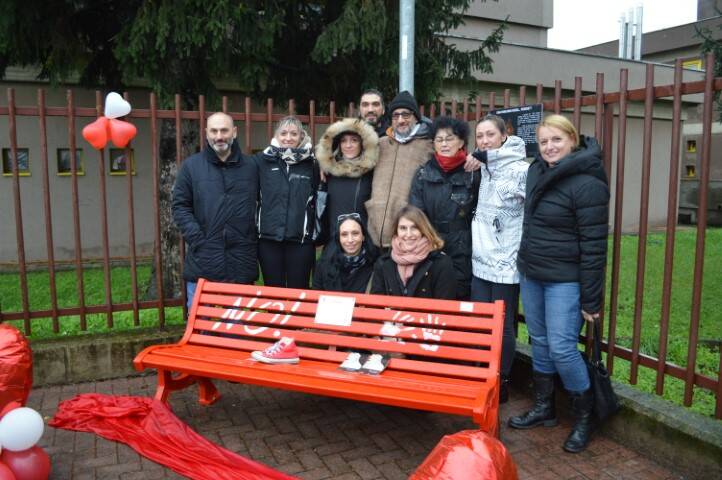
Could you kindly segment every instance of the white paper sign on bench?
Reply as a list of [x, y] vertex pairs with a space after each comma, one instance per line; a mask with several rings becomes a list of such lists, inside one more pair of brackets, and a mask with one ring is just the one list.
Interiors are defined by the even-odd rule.
[[353, 311], [355, 304], [355, 298], [342, 296], [320, 295], [318, 301], [316, 313], [314, 321], [318, 324], [341, 326], [350, 326], [352, 322]]

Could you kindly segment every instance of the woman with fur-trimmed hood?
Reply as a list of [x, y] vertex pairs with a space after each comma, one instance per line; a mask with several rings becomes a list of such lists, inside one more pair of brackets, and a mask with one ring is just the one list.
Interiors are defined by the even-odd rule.
[[332, 124], [326, 131], [316, 147], [316, 158], [326, 178], [327, 195], [326, 210], [324, 215], [325, 223], [322, 228], [327, 232], [334, 232], [338, 217], [345, 214], [358, 213], [366, 226], [367, 214], [364, 204], [370, 197], [373, 174], [378, 158], [378, 137], [374, 129], [363, 120], [347, 118]]

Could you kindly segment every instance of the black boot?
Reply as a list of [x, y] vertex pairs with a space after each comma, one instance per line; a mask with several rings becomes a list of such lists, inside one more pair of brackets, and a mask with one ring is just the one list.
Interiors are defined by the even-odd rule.
[[509, 418], [508, 425], [513, 428], [520, 429], [528, 429], [541, 425], [550, 427], [557, 425], [557, 419], [555, 409], [555, 399], [554, 374], [545, 374], [537, 372], [533, 372], [532, 377], [533, 377], [535, 401], [534, 405], [531, 410], [519, 416], [514, 416]]
[[594, 400], [592, 389], [579, 393], [575, 393], [569, 392], [572, 409], [572, 414], [575, 419], [575, 423], [563, 446], [564, 450], [571, 453], [578, 453], [583, 451], [587, 446], [594, 428], [593, 410]]
[[503, 376], [503, 374], [500, 378], [500, 384], [499, 403], [502, 404], [507, 403], [509, 398], [509, 386], [510, 380], [508, 376]]

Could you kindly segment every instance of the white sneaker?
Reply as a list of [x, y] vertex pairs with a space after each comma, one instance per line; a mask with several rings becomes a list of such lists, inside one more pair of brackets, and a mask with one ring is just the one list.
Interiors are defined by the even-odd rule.
[[365, 373], [375, 375], [379, 374], [384, 371], [388, 363], [389, 359], [385, 356], [381, 354], [371, 354], [363, 365], [362, 370]]
[[359, 371], [362, 367], [361, 362], [361, 354], [357, 352], [351, 352], [342, 363], [339, 368], [346, 371], [353, 372]]

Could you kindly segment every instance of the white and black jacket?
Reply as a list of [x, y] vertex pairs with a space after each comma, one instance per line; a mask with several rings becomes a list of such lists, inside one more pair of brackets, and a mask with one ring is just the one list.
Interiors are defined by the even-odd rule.
[[476, 210], [472, 223], [472, 270], [475, 277], [494, 283], [511, 284], [519, 283], [519, 274], [517, 268], [517, 258], [522, 232], [527, 174], [529, 164], [526, 160], [525, 142], [517, 136], [509, 136], [501, 148], [481, 152], [475, 151], [473, 155], [486, 163], [481, 169], [481, 180]]

